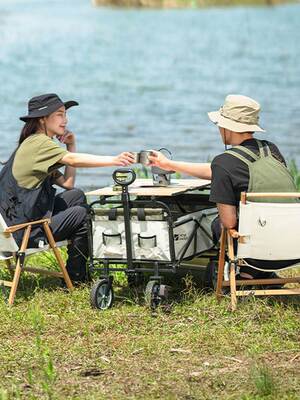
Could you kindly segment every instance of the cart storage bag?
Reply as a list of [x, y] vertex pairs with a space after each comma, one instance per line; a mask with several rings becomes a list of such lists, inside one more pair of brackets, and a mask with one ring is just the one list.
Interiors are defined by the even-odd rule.
[[[161, 209], [131, 209], [131, 235], [133, 259], [138, 260], [154, 260], [171, 261], [170, 248], [170, 240], [174, 243], [176, 261], [181, 257], [184, 252], [183, 259], [191, 258], [213, 247], [211, 231], [211, 223], [217, 215], [217, 210], [214, 208], [195, 212], [185, 215], [177, 219], [176, 223], [183, 223], [173, 229], [173, 236], [170, 232], [167, 217], [167, 213]], [[93, 257], [100, 259], [110, 258], [113, 259], [126, 259], [126, 250], [124, 217], [122, 208], [107, 209], [99, 208], [94, 208], [92, 222], [93, 252]], [[185, 245], [192, 235], [192, 241], [185, 252]], [[189, 217], [194, 217], [196, 222]]]

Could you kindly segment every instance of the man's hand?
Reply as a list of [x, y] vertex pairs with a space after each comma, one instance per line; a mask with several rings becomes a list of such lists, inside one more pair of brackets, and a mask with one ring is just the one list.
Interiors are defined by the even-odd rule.
[[158, 151], [152, 150], [148, 158], [150, 162], [150, 166], [156, 166], [162, 169], [168, 170], [172, 169], [170, 167], [170, 160], [162, 153]]

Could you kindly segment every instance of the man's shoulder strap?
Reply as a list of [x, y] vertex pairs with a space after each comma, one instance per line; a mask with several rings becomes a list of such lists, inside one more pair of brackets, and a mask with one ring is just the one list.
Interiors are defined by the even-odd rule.
[[261, 158], [271, 155], [271, 152], [269, 147], [266, 143], [262, 143], [262, 141], [256, 139], [257, 144], [259, 149], [259, 156], [255, 153], [246, 147], [244, 146], [238, 145], [240, 146], [235, 146], [229, 150], [225, 151], [225, 154], [229, 154], [239, 159], [245, 163], [249, 166], [254, 162]]
[[271, 151], [266, 141], [262, 141], [257, 139], [255, 139], [259, 149], [260, 158], [263, 158], [267, 156], [272, 156]]
[[229, 154], [239, 159], [243, 162], [249, 166], [254, 162], [258, 160], [259, 158], [255, 153], [248, 149], [243, 146], [236, 146], [232, 148], [226, 151], [225, 150], [225, 154]]

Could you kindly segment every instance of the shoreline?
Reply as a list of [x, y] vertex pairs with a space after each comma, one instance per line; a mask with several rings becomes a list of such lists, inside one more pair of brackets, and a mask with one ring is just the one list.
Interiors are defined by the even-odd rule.
[[286, 0], [91, 0], [93, 5], [97, 7], [103, 7], [107, 6], [125, 8], [145, 8], [168, 9], [198, 8], [215, 7], [248, 6], [271, 6], [287, 4], [292, 3], [297, 3], [300, 1]]

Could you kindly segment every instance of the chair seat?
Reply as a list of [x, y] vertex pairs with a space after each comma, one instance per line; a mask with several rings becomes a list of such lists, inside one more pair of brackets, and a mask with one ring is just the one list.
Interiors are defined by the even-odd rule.
[[[12, 280], [0, 280], [0, 284], [10, 288], [8, 303], [11, 306], [14, 302], [21, 274], [24, 271], [63, 278], [69, 291], [73, 289], [73, 285], [71, 281], [59, 248], [68, 244], [67, 240], [56, 243], [49, 225], [50, 219], [47, 218], [16, 225], [8, 227], [1, 214], [0, 215], [0, 260], [3, 260], [11, 275]], [[52, 250], [59, 267], [60, 271], [55, 271], [44, 268], [37, 268], [33, 266], [26, 266], [26, 256], [46, 251]], [[36, 225], [41, 225], [45, 235], [45, 240], [39, 242], [39, 248], [27, 248], [29, 242], [32, 226]], [[16, 242], [13, 233], [22, 230], [24, 230], [21, 245]], [[48, 244], [44, 244], [47, 240]]]
[[240, 260], [242, 261], [241, 266], [243, 265], [248, 266], [261, 271], [267, 271], [265, 272], [285, 270], [288, 269], [298, 267], [300, 266], [300, 259], [286, 260], [277, 261], [261, 260], [254, 259], [248, 258], [247, 258]]
[[[44, 247], [34, 248], [28, 248], [25, 253], [27, 254], [25, 255], [30, 255], [41, 252], [46, 251], [51, 249], [48, 243], [42, 246]], [[13, 258], [13, 253], [9, 252], [0, 252], [0, 261], [3, 261], [8, 260]], [[56, 244], [57, 247], [63, 247], [68, 245], [68, 241], [66, 240], [58, 242]]]
[[2, 253], [1, 251], [0, 256], [0, 261], [3, 261], [8, 260], [13, 258], [13, 257], [12, 253]]
[[[26, 251], [26, 255], [30, 255], [32, 254], [41, 252], [46, 251], [51, 249], [50, 245], [48, 244], [46, 244], [42, 246], [44, 247], [32, 248], [28, 248]], [[59, 247], [67, 246], [69, 241], [65, 240], [64, 241], [56, 242], [56, 246]]]

